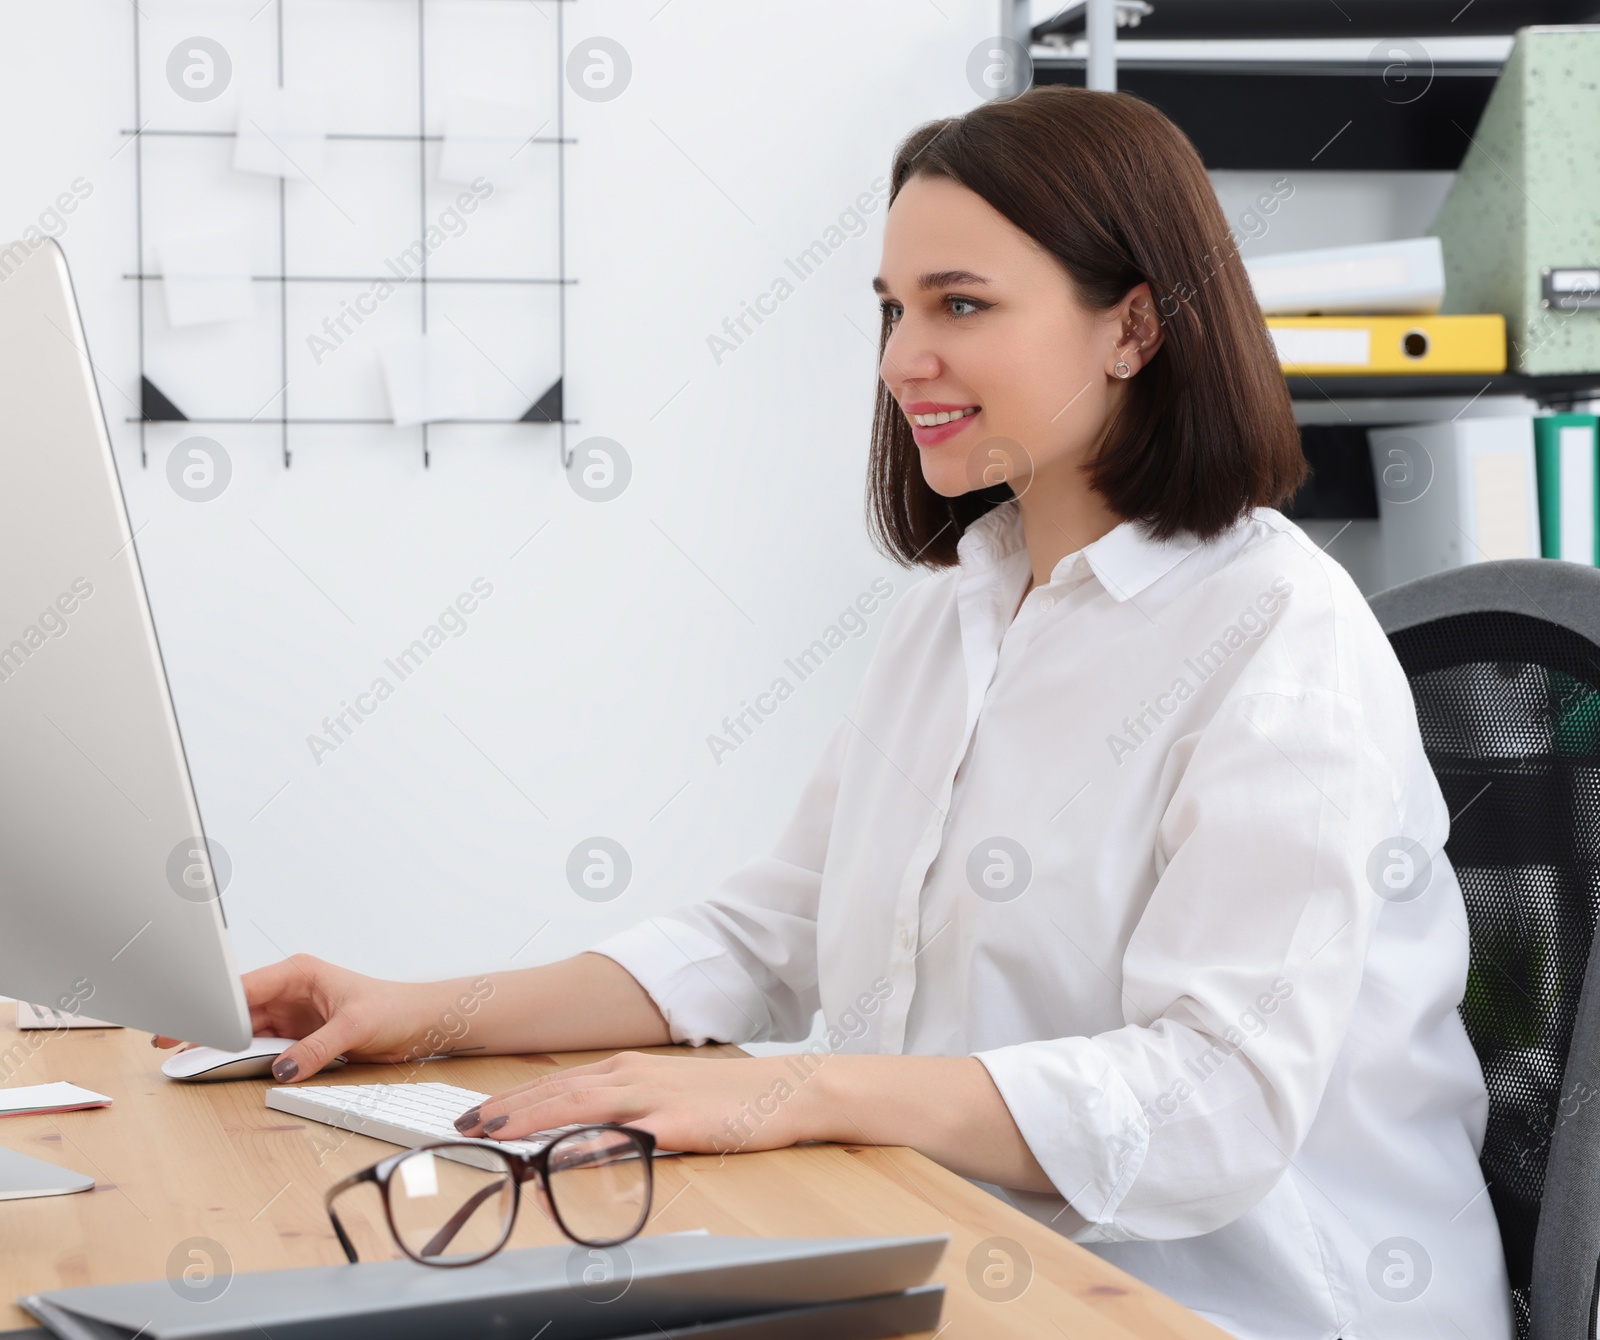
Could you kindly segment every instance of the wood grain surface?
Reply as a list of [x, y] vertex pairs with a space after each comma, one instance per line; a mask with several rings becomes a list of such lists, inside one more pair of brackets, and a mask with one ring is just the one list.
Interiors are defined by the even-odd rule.
[[[324, 1211], [322, 1192], [338, 1178], [393, 1151], [394, 1146], [266, 1109], [262, 1096], [270, 1080], [188, 1085], [165, 1079], [145, 1033], [112, 1029], [20, 1034], [8, 1023], [0, 1027], [0, 1057], [10, 1056], [8, 1086], [68, 1080], [114, 1097], [113, 1107], [54, 1115], [0, 1117], [0, 1144], [96, 1177], [92, 1192], [0, 1204], [0, 1330], [33, 1324], [13, 1301], [21, 1295], [63, 1287], [158, 1278], [182, 1267], [172, 1259], [180, 1243], [199, 1237], [218, 1243], [235, 1273], [344, 1262]], [[778, 1151], [656, 1160], [655, 1208], [645, 1234], [703, 1229], [713, 1233], [781, 1237], [947, 1234], [951, 1241], [935, 1277], [947, 1287], [940, 1339], [1066, 1336], [1074, 1340], [1216, 1340], [1225, 1333], [1015, 1209], [909, 1149], [812, 1144]], [[555, 1068], [598, 1059], [605, 1053], [440, 1060], [427, 1063], [414, 1077], [495, 1093]], [[530, 1197], [525, 1198], [512, 1246], [562, 1242]], [[396, 1066], [352, 1066], [309, 1083], [394, 1083], [404, 1077]], [[1027, 1278], [1019, 1296], [1001, 1302], [984, 1278], [991, 1282]], [[698, 1049], [701, 1056], [740, 1055], [730, 1047]]]

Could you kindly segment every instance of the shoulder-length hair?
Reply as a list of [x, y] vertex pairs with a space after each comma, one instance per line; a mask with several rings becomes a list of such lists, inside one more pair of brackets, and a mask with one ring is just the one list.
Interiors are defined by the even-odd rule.
[[[1254, 506], [1279, 505], [1303, 483], [1307, 468], [1279, 361], [1204, 165], [1187, 137], [1158, 110], [1132, 95], [1045, 85], [918, 128], [899, 145], [891, 171], [890, 204], [913, 175], [946, 177], [971, 190], [1057, 258], [1088, 308], [1105, 312], [1141, 282], [1149, 283], [1164, 331], [1163, 345], [1127, 385], [1127, 395], [1086, 468], [1090, 483], [1118, 516], [1141, 521], [1157, 540], [1185, 531], [1210, 539]], [[879, 379], [868, 478], [868, 525], [876, 545], [902, 563], [944, 568], [957, 562], [957, 541], [968, 525], [1012, 495], [1007, 483], [946, 499], [924, 481], [909, 424], [886, 384]], [[886, 312], [880, 332], [880, 362], [890, 331]]]

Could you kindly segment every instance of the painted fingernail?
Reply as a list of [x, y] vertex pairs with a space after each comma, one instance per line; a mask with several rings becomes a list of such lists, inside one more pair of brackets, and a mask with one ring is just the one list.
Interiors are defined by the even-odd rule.
[[508, 1117], [503, 1115], [494, 1118], [484, 1124], [482, 1129], [486, 1136], [492, 1134], [506, 1125], [508, 1121]]
[[464, 1132], [476, 1125], [481, 1111], [481, 1104], [470, 1109], [454, 1120], [454, 1126], [460, 1132]]
[[150, 1045], [153, 1049], [158, 1046], [157, 1038], [156, 1035], [152, 1035], [150, 1039]]
[[288, 1082], [296, 1076], [299, 1068], [297, 1061], [284, 1055], [272, 1064], [272, 1072], [275, 1078], [282, 1082]]

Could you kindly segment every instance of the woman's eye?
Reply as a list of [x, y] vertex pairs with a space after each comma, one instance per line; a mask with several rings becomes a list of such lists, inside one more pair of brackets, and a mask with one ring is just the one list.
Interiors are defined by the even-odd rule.
[[[943, 300], [946, 307], [950, 314], [958, 318], [964, 318], [985, 310], [990, 304], [977, 300], [951, 295]], [[880, 302], [880, 311], [892, 325], [900, 320], [904, 312], [902, 305], [891, 301]]]

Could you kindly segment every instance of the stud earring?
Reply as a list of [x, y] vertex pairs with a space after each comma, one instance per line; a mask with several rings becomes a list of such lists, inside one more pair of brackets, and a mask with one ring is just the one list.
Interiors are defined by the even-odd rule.
[[1118, 379], [1127, 380], [1132, 374], [1132, 370], [1128, 363], [1124, 360], [1120, 360], [1114, 365], [1113, 372]]

